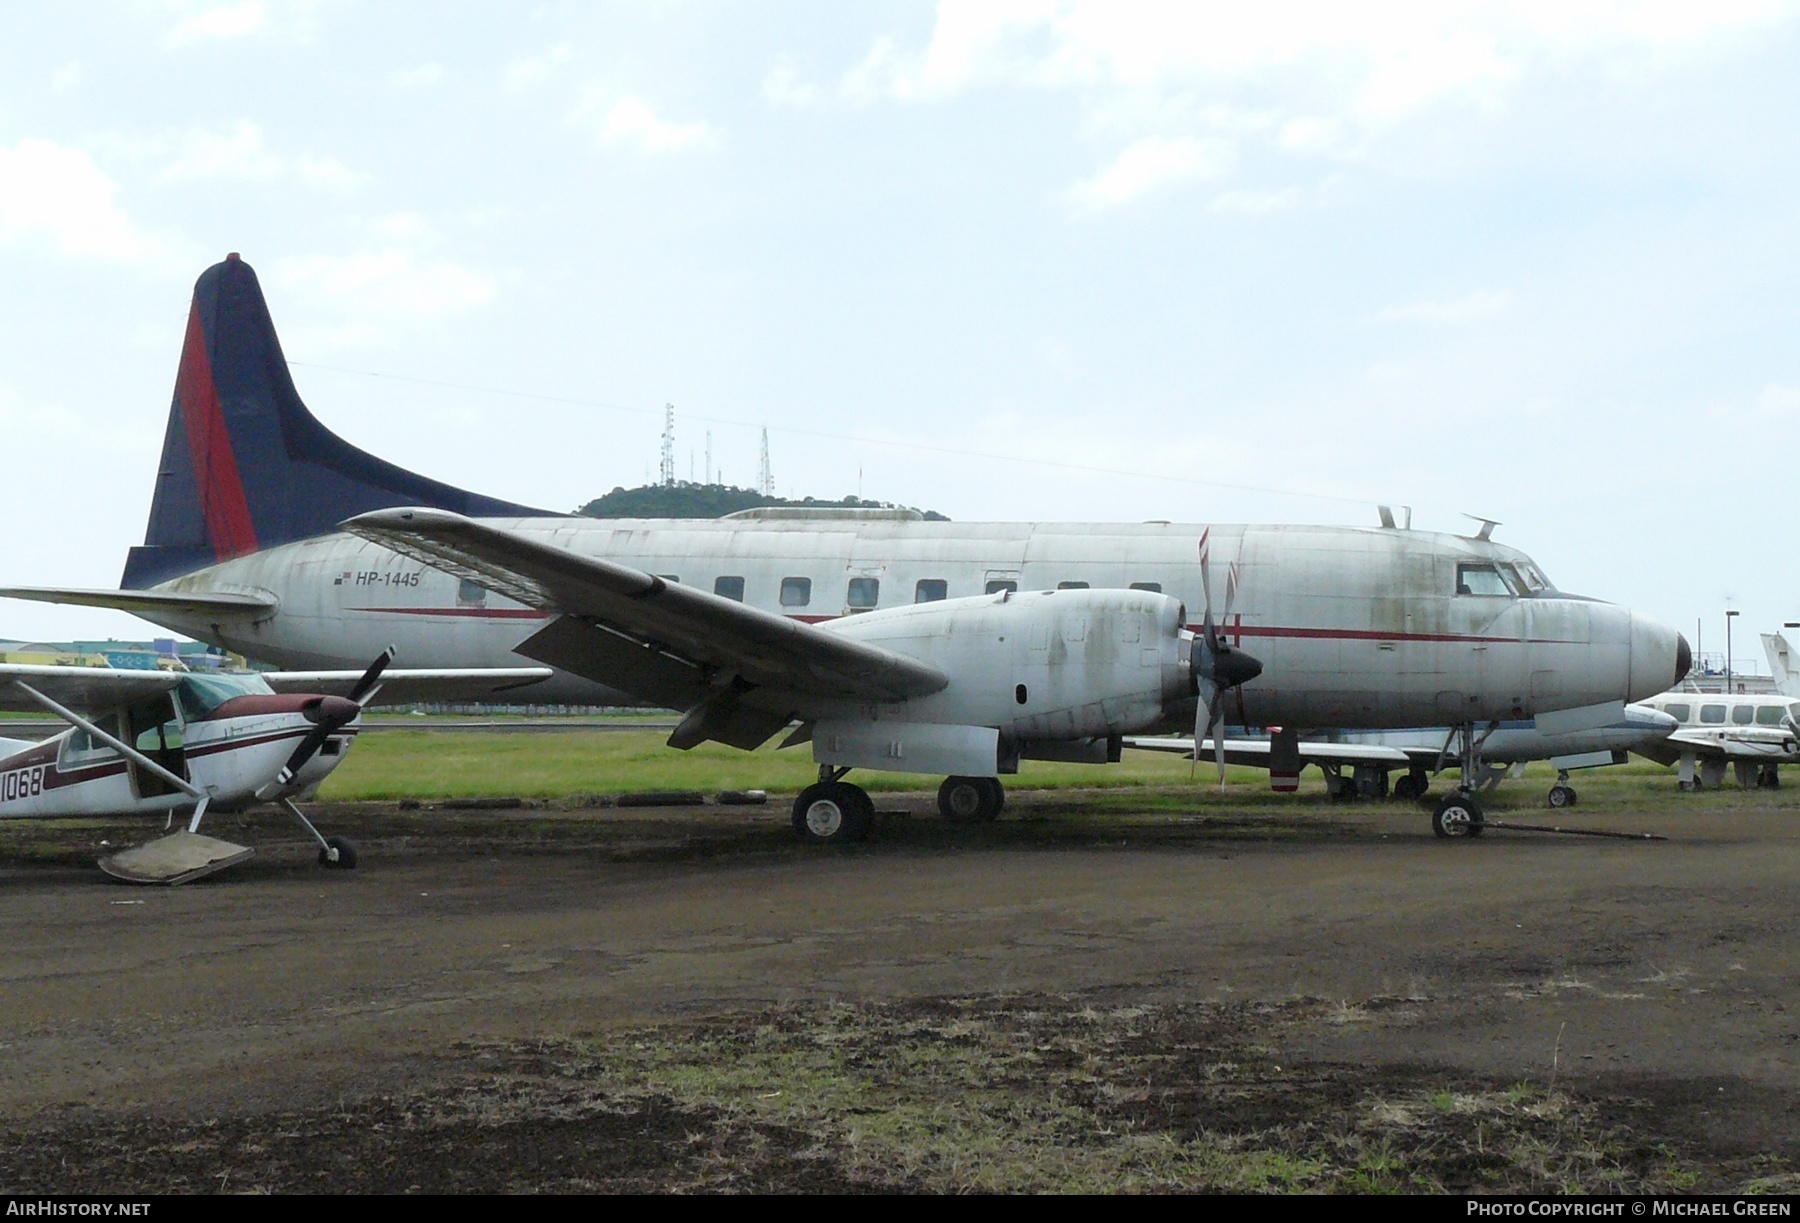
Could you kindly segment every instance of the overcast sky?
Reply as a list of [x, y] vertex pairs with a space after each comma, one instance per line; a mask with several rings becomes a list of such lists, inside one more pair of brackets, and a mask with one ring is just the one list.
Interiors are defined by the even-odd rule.
[[[1742, 610], [1734, 642], [1746, 665], [1760, 654], [1754, 634], [1800, 615], [1791, 500], [1800, 405], [1800, 24], [1781, 2], [1209, 5], [1196, 3], [427, 5], [146, 2], [0, 6], [0, 421], [6, 440], [4, 583], [111, 586], [142, 534], [193, 278], [234, 249], [258, 270], [303, 396], [329, 428], [402, 466], [501, 497], [562, 509], [654, 474], [663, 403], [677, 406], [679, 475], [703, 475], [706, 431], [725, 480], [753, 485], [760, 425], [768, 426], [778, 492], [881, 497], [957, 518], [1374, 523], [1376, 503], [1412, 504], [1417, 526], [1464, 531], [1463, 510], [1503, 521], [1496, 537], [1531, 552], [1562, 587], [1640, 607], [1719, 648], [1726, 602]], [[0, 636], [149, 635], [128, 616], [0, 605]]]

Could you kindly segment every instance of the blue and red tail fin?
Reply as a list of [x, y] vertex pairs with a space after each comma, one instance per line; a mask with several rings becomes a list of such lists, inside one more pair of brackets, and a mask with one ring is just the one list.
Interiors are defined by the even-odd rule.
[[412, 505], [440, 508], [475, 517], [541, 515], [545, 512], [465, 491], [410, 472], [362, 451], [333, 434], [309, 412], [295, 389], [256, 275], [235, 253], [205, 272], [196, 282], [144, 545], [130, 551], [121, 586], [139, 590], [234, 556], [331, 532], [344, 519], [373, 509]]

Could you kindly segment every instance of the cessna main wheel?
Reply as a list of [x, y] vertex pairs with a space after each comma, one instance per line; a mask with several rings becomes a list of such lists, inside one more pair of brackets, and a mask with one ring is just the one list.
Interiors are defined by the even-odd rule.
[[319, 865], [340, 869], [353, 869], [357, 863], [357, 852], [354, 843], [343, 837], [334, 836], [327, 839], [324, 847], [319, 850]]
[[1004, 806], [1004, 788], [996, 778], [950, 776], [943, 782], [938, 793], [939, 810], [946, 820], [956, 823], [971, 823], [991, 821], [999, 815]]
[[820, 844], [834, 844], [861, 840], [866, 836], [873, 821], [873, 803], [860, 787], [842, 782], [823, 782], [805, 788], [796, 799], [793, 812], [793, 827], [802, 840]]
[[1440, 838], [1476, 837], [1482, 833], [1484, 818], [1479, 806], [1469, 795], [1457, 792], [1445, 798], [1435, 809], [1432, 819], [1433, 833]]

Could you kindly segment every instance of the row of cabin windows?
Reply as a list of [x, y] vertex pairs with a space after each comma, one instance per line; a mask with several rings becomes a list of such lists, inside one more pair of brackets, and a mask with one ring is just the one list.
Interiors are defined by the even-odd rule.
[[[1800, 719], [1800, 704], [1791, 703], [1786, 705], [1768, 704], [1736, 704], [1729, 707], [1729, 721], [1735, 725], [1780, 726], [1790, 715]], [[1727, 705], [1723, 703], [1701, 703], [1699, 707], [1699, 723], [1710, 725], [1724, 725], [1727, 720]], [[1682, 702], [1664, 702], [1657, 708], [1682, 723], [1689, 723], [1693, 717], [1693, 705]]]
[[[853, 612], [872, 610], [879, 605], [880, 579], [872, 577], [855, 577], [848, 580], [844, 605]], [[805, 577], [786, 577], [781, 580], [779, 602], [783, 608], [800, 608], [809, 606], [812, 600], [812, 579]], [[924, 603], [948, 599], [948, 582], [944, 579], [920, 579], [915, 583], [913, 603]], [[742, 603], [745, 596], [745, 577], [735, 575], [716, 577], [713, 593]], [[993, 579], [985, 583], [985, 594], [1018, 591], [1018, 581], [1010, 579]], [[1162, 589], [1158, 582], [1131, 583], [1131, 589], [1158, 592]], [[1057, 589], [1089, 589], [1089, 582], [1059, 582]], [[676, 575], [659, 575], [669, 581], [680, 581]]]

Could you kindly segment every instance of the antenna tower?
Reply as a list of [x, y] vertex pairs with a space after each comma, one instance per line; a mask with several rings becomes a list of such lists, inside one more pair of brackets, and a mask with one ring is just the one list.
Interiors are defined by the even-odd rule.
[[661, 447], [661, 485], [672, 487], [675, 483], [674, 438], [674, 410], [672, 404], [665, 404], [665, 425], [662, 436]]
[[774, 485], [770, 461], [767, 428], [761, 430], [761, 445], [758, 484], [758, 488], [762, 495], [772, 497], [774, 493]]

